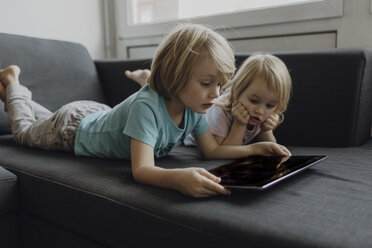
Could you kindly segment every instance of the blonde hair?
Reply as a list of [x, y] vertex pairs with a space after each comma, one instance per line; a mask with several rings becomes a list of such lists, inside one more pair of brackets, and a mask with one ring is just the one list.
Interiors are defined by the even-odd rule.
[[193, 24], [183, 24], [175, 27], [164, 39], [159, 46], [155, 54], [151, 67], [151, 74], [148, 82], [151, 88], [166, 99], [171, 99], [171, 97], [177, 96], [180, 92], [190, 80], [195, 67], [202, 58], [209, 57], [215, 62], [217, 69], [223, 76], [223, 82], [219, 82], [223, 87], [232, 77], [235, 70], [234, 54], [230, 46], [224, 38], [211, 29], [201, 25]]
[[279, 103], [275, 110], [276, 114], [282, 115], [286, 110], [291, 95], [292, 81], [288, 69], [281, 59], [273, 55], [267, 54], [258, 54], [254, 54], [247, 58], [241, 66], [233, 78], [224, 92], [224, 94], [230, 94], [226, 100], [228, 101], [217, 103], [229, 112], [235, 99], [236, 101], [243, 92], [255, 79], [260, 77], [264, 79], [267, 83], [268, 88], [279, 96]]

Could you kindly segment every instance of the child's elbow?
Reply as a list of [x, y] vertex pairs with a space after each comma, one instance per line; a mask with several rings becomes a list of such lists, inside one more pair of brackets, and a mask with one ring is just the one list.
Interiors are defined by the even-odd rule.
[[199, 149], [201, 154], [204, 159], [209, 160], [213, 159], [217, 159], [219, 158], [218, 153], [219, 153], [218, 151], [219, 149], [217, 148], [222, 147], [216, 143], [215, 145], [211, 144], [210, 146], [206, 147], [200, 147], [199, 145]]
[[140, 172], [142, 171], [138, 168], [134, 170], [132, 170], [132, 174], [133, 178], [136, 183], [143, 183], [143, 173]]
[[202, 151], [201, 154], [203, 158], [203, 159], [207, 160], [211, 160], [216, 158], [215, 154], [213, 152], [209, 151]]

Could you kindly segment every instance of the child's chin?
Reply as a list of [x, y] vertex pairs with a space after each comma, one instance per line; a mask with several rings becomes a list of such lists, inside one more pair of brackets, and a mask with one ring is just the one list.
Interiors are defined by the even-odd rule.
[[198, 110], [200, 111], [193, 111], [196, 112], [200, 114], [206, 114], [208, 112], [205, 110], [206, 111], [202, 110], [204, 111]]
[[255, 126], [257, 126], [261, 124], [262, 123], [254, 122], [248, 122], [248, 125]]
[[200, 108], [196, 109], [190, 108], [191, 110], [199, 114], [206, 114], [208, 109], [198, 109]]

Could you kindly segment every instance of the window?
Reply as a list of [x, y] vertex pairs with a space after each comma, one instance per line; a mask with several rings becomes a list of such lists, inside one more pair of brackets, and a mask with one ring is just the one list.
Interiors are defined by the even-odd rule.
[[[248, 44], [256, 44], [262, 40], [274, 37], [276, 45], [280, 41], [278, 45], [272, 46], [265, 45], [264, 48], [277, 50], [281, 43], [285, 43], [280, 38], [284, 36], [294, 38], [300, 36], [307, 40], [305, 36], [315, 34], [323, 37], [325, 33], [330, 35], [326, 37], [328, 48], [330, 43], [334, 48], [338, 25], [336, 20], [343, 16], [343, 0], [115, 0], [116, 29], [118, 38], [117, 47], [117, 56], [125, 58], [150, 57], [162, 39], [177, 22], [189, 22], [209, 25], [238, 47], [247, 40], [254, 41]], [[241, 50], [247, 51], [246, 44]], [[307, 42], [303, 47], [310, 47]], [[311, 23], [316, 23], [313, 27]]]
[[263, 25], [284, 23], [338, 17], [342, 16], [343, 12], [343, 0], [251, 0], [249, 1], [235, 0], [150, 0], [115, 0], [116, 9], [118, 30], [118, 35], [121, 40], [141, 37], [160, 36], [168, 32], [175, 22], [184, 21], [209, 25], [217, 29], [232, 28], [239, 28]]
[[130, 25], [137, 24], [154, 23], [168, 21], [173, 21], [198, 17], [246, 11], [283, 6], [287, 6], [293, 4], [298, 4], [306, 2], [310, 2], [313, 0], [249, 0], [251, 1], [243, 0], [202, 0], [204, 1], [196, 0], [131, 0], [128, 2], [129, 6], [128, 10], [131, 14]]

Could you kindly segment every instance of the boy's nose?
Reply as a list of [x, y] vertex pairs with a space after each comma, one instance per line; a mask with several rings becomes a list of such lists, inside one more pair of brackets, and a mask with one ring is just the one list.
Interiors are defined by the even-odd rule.
[[220, 91], [220, 87], [218, 86], [214, 87], [213, 87], [210, 92], [209, 95], [210, 98], [215, 98], [219, 97]]

